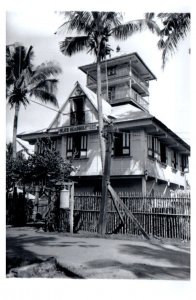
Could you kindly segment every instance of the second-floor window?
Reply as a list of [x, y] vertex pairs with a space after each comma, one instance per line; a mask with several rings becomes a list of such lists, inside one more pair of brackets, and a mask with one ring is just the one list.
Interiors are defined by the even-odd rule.
[[167, 163], [167, 148], [165, 144], [161, 143], [160, 144], [160, 161], [165, 164]]
[[172, 150], [171, 157], [171, 164], [172, 168], [177, 169], [178, 167], [178, 153], [176, 151]]
[[86, 158], [87, 156], [87, 135], [82, 135], [74, 134], [76, 135], [68, 136], [67, 137], [67, 158]]
[[113, 156], [129, 156], [130, 154], [130, 134], [125, 132], [114, 133], [114, 139], [112, 153]]
[[156, 159], [160, 161], [160, 142], [157, 138], [150, 135], [148, 135], [148, 144], [147, 142], [148, 150], [148, 156], [152, 158]]
[[180, 168], [181, 166], [181, 170], [183, 173], [186, 169], [188, 172], [189, 165], [188, 160], [188, 156], [186, 155], [181, 155], [181, 164]]
[[57, 141], [56, 139], [52, 139], [48, 138], [50, 139], [39, 139], [37, 142], [37, 153], [42, 154], [43, 154], [46, 149], [49, 149], [55, 151], [57, 147]]

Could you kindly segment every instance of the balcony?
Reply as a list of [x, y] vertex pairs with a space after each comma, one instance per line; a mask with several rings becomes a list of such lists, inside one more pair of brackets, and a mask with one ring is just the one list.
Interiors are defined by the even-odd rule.
[[[125, 72], [119, 72], [115, 74], [109, 76], [108, 74], [107, 79], [105, 75], [106, 74], [102, 74], [101, 82], [103, 87], [107, 86], [107, 84], [111, 85], [115, 85], [119, 84], [124, 83], [130, 80], [130, 76], [129, 73], [124, 71]], [[87, 78], [87, 84], [86, 82], [87, 87], [93, 90], [96, 90], [97, 86], [97, 84], [96, 80], [92, 78], [92, 77], [88, 75]]]
[[142, 97], [136, 92], [132, 89], [131, 90], [131, 100], [132, 100], [137, 104], [139, 104], [139, 107], [143, 108], [147, 111], [149, 111], [149, 104], [147, 100], [146, 100]]
[[133, 71], [131, 76], [132, 80], [132, 85], [139, 93], [144, 95], [147, 96], [149, 95], [149, 90], [148, 92], [149, 84], [149, 83], [143, 80], [134, 72]]
[[70, 124], [73, 125], [81, 125], [85, 123], [85, 112], [83, 111], [81, 112], [71, 112], [70, 117]]
[[137, 92], [130, 88], [128, 89], [117, 90], [109, 95], [109, 99], [108, 101], [107, 93], [103, 93], [102, 96], [102, 97], [112, 105], [119, 104], [134, 102], [138, 108], [139, 107], [147, 111], [149, 111], [149, 104], [147, 100], [140, 96]]

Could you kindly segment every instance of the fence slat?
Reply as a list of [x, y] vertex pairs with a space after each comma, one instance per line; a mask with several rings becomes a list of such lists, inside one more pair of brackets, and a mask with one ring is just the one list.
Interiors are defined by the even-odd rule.
[[[120, 195], [123, 202], [129, 210], [130, 210], [140, 223], [148, 234], [156, 235], [156, 236], [164, 238], [176, 238], [186, 240], [190, 240], [190, 196], [175, 197], [167, 198], [159, 196], [145, 197], [138, 193], [129, 193], [121, 192]], [[91, 194], [87, 193], [79, 194], [75, 193], [75, 210], [81, 214], [81, 218], [83, 222], [82, 230], [97, 232], [97, 222], [98, 224], [101, 197], [101, 193]], [[109, 198], [108, 213], [108, 220], [107, 229], [108, 233], [112, 233], [119, 225], [121, 221], [115, 208], [113, 202]], [[135, 235], [140, 234], [133, 222], [125, 216], [124, 218], [125, 226], [120, 229], [120, 233], [127, 233]], [[119, 208], [120, 212], [123, 213], [122, 209]]]

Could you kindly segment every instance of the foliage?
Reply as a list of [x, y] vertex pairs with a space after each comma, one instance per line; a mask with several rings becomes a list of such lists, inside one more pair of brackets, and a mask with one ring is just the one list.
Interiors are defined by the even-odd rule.
[[54, 185], [55, 183], [65, 181], [66, 179], [69, 175], [72, 169], [71, 163], [67, 161], [64, 160], [58, 152], [51, 149], [46, 148], [42, 153], [33, 155], [28, 159], [28, 166], [26, 170], [26, 175], [24, 180], [27, 182], [32, 182], [36, 183], [43, 182], [47, 184], [45, 185]]
[[92, 11], [94, 12], [80, 11], [74, 11], [70, 12], [62, 12], [67, 19], [68, 20], [59, 27], [58, 31], [61, 32], [65, 29], [67, 29], [67, 33], [76, 31], [77, 36], [65, 37], [64, 41], [60, 42], [60, 49], [63, 54], [71, 56], [73, 54], [85, 50], [94, 54], [96, 58], [101, 60], [105, 58], [110, 53], [112, 49], [108, 43], [110, 37], [112, 36], [116, 39], [124, 40], [135, 33], [143, 30], [147, 28], [154, 32], [157, 32], [158, 28], [157, 24], [151, 19], [130, 21], [126, 23], [122, 23], [123, 18], [121, 13], [115, 12], [100, 12]]
[[47, 148], [41, 153], [36, 153], [30, 156], [26, 159], [22, 156], [20, 156], [15, 159], [12, 158], [12, 156], [7, 155], [6, 160], [6, 178], [7, 190], [12, 189], [15, 184], [44, 184], [48, 186], [54, 186], [58, 182], [65, 181], [70, 174], [73, 168], [70, 162], [63, 159], [60, 154], [56, 150]]
[[174, 54], [177, 49], [180, 41], [184, 39], [187, 35], [187, 34], [190, 30], [190, 21], [191, 17], [190, 13], [159, 13], [156, 17], [154, 13], [149, 13], [147, 14], [146, 15], [146, 19], [150, 20], [154, 20], [155, 16], [159, 22], [160, 20], [161, 22], [162, 29], [160, 29], [159, 34], [160, 38], [158, 42], [158, 48], [163, 51], [162, 52], [162, 67], [164, 68], [169, 55]]
[[33, 58], [34, 54], [32, 45], [28, 50], [23, 46], [18, 44], [11, 45], [6, 46], [6, 78], [7, 92], [8, 102], [12, 108], [15, 103], [22, 104], [25, 106], [29, 104], [28, 96], [34, 96], [45, 102], [49, 102], [57, 106], [57, 100], [54, 93], [56, 89], [58, 80], [53, 78], [53, 76], [58, 74], [62, 71], [56, 63], [52, 62], [43, 63], [37, 67], [33, 67]]
[[18, 157], [15, 159], [13, 159], [12, 155], [10, 158], [9, 155], [6, 155], [6, 190], [8, 191], [12, 190], [15, 185], [20, 182], [24, 175], [24, 167], [27, 162], [23, 157]]
[[53, 62], [49, 62], [43, 63], [35, 68], [33, 65], [33, 57], [34, 55], [32, 46], [30, 46], [28, 50], [23, 46], [19, 44], [13, 44], [6, 46], [6, 94], [8, 102], [11, 108], [15, 108], [15, 112], [13, 128], [13, 158], [16, 158], [16, 139], [18, 122], [18, 118], [19, 110], [21, 105], [27, 106], [31, 97], [37, 98], [43, 102], [52, 104], [58, 107], [58, 103], [55, 94], [58, 80], [53, 77], [60, 73], [61, 69], [58, 65]]

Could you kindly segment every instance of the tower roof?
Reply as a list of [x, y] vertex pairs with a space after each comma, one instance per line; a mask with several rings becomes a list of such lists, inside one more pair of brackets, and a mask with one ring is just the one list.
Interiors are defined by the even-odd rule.
[[[132, 66], [140, 72], [145, 80], [152, 80], [157, 79], [156, 77], [153, 73], [148, 67], [139, 55], [138, 53], [134, 52], [133, 53], [120, 55], [110, 58], [101, 62], [101, 66], [102, 65], [106, 62], [108, 67], [110, 66], [129, 61], [131, 61]], [[81, 66], [79, 68], [80, 70], [87, 74], [89, 71], [90, 70], [95, 69], [96, 65], [96, 63], [92, 63], [87, 65]]]

